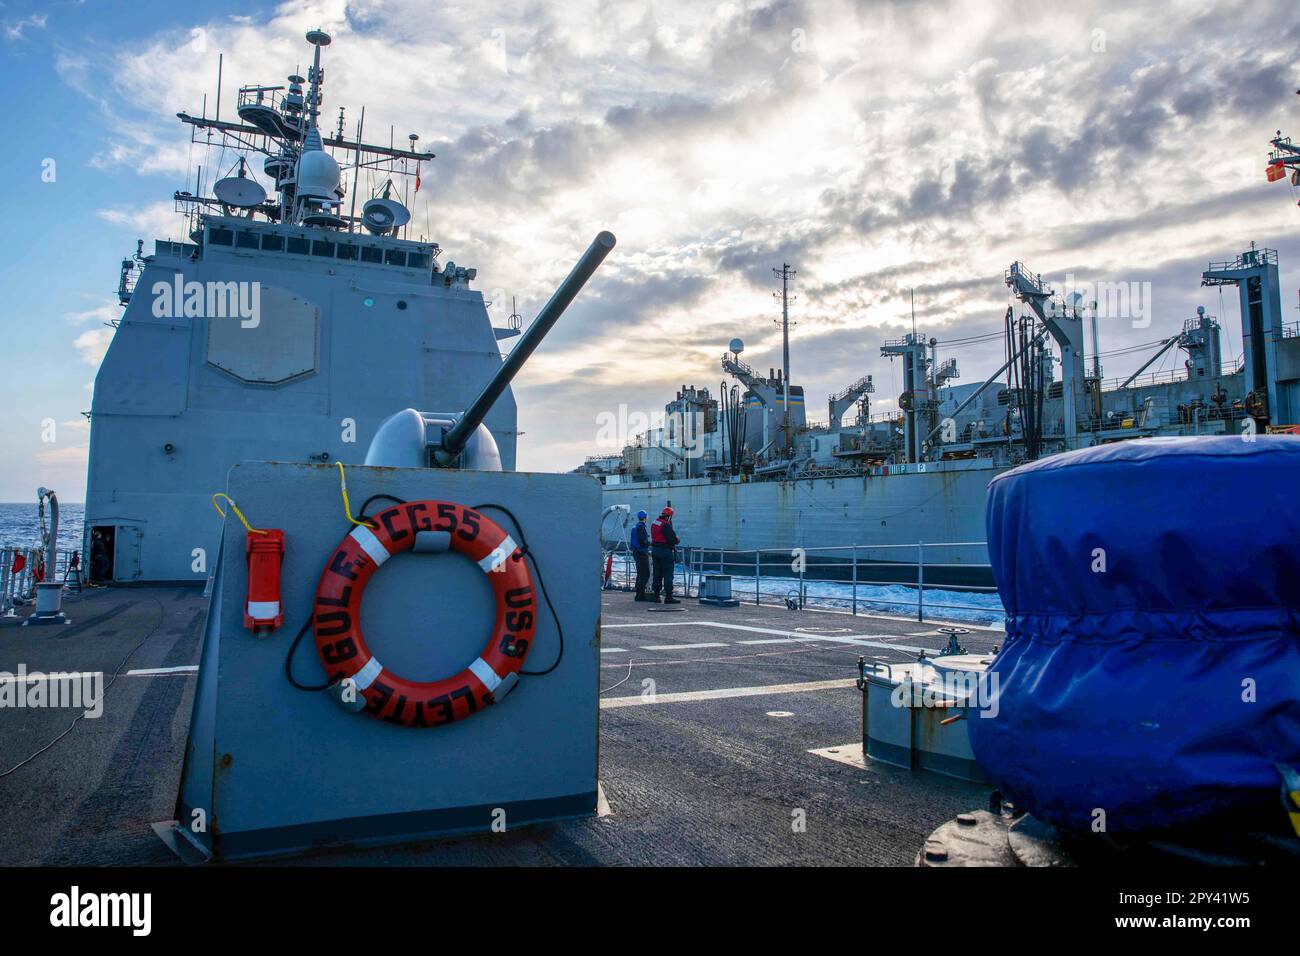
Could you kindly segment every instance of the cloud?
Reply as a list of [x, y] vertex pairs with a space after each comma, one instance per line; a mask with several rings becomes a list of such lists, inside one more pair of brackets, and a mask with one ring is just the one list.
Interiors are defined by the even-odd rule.
[[[308, 56], [302, 32], [319, 24], [335, 36], [325, 53], [324, 125], [332, 129], [342, 104], [352, 131], [364, 103], [367, 139], [416, 133], [439, 157], [424, 167], [411, 228], [440, 242], [445, 258], [476, 267], [486, 296], [532, 317], [599, 228], [611, 228], [620, 243], [516, 381], [525, 467], [570, 468], [594, 434], [591, 409], [638, 403], [658, 407], [683, 383], [718, 386], [718, 357], [731, 336], [744, 337], [753, 365], [780, 361], [773, 269], [788, 261], [796, 270], [792, 368], [812, 400], [867, 372], [876, 375], [881, 403], [891, 400], [891, 367], [879, 343], [910, 328], [913, 293], [918, 329], [943, 341], [1000, 329], [1008, 299], [1002, 272], [1015, 259], [1049, 275], [1150, 276], [1158, 291], [1157, 328], [1174, 327], [1201, 294], [1198, 262], [1233, 255], [1253, 239], [1290, 249], [1295, 207], [1261, 175], [1267, 140], [1292, 109], [1299, 26], [1283, 0], [1022, 2], [1010, 18], [999, 2], [737, 0], [706, 7], [680, 0], [633, 6], [601, 0], [430, 8], [423, 0], [315, 0], [245, 17], [204, 17], [109, 48], [85, 43], [59, 57], [59, 75], [93, 102], [116, 134], [88, 160], [101, 174], [138, 172], [158, 184], [159, 202], [103, 208], [99, 218], [144, 239], [177, 235], [180, 225], [166, 194], [192, 185], [195, 164], [216, 175], [232, 158], [189, 138], [173, 111], [200, 112], [224, 50], [223, 118], [233, 117], [239, 84], [277, 83]], [[969, 381], [1000, 365], [1000, 342], [954, 348]], [[107, 331], [90, 330], [76, 344], [88, 362], [102, 353]], [[1108, 328], [1103, 348], [1118, 348], [1152, 334]], [[361, 174], [358, 190], [369, 196], [385, 176]]]
[[15, 20], [5, 20], [0, 27], [3, 31], [7, 40], [14, 41], [24, 39], [25, 32], [30, 29], [45, 30], [47, 19], [46, 14], [34, 14]]
[[87, 330], [79, 334], [73, 342], [73, 346], [82, 361], [93, 367], [98, 368], [106, 353], [114, 335], [114, 330], [102, 327]]
[[134, 237], [145, 239], [147, 248], [152, 245], [151, 240], [156, 238], [167, 239], [181, 238], [182, 219], [176, 214], [173, 201], [160, 201], [141, 206], [116, 206], [97, 210], [96, 214], [101, 220], [129, 231]]
[[84, 468], [88, 462], [88, 445], [62, 445], [55, 448], [36, 452], [35, 459], [39, 465], [51, 467], [74, 466], [80, 466]]
[[115, 300], [105, 302], [95, 308], [80, 312], [70, 313], [64, 317], [72, 324], [81, 325], [92, 323], [102, 325], [116, 323], [120, 318], [122, 311], [121, 307]]

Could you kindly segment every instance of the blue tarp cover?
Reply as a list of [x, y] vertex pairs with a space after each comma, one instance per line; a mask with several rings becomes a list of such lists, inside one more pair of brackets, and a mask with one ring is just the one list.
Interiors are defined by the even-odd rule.
[[1087, 830], [1103, 809], [1106, 832], [1124, 833], [1185, 826], [1227, 816], [1237, 824], [1265, 829], [1285, 823], [1276, 764], [1300, 762], [1300, 438], [1257, 436], [1132, 440], [1054, 456], [1004, 473], [990, 484], [986, 514], [990, 557], [1006, 616], [1007, 640], [993, 667], [999, 692], [997, 716], [969, 719], [972, 748], [981, 767], [1022, 808], [1066, 830]]

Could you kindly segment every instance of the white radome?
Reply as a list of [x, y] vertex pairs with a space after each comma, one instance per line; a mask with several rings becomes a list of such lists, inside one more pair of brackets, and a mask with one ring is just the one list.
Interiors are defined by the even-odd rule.
[[331, 155], [321, 150], [310, 150], [301, 155], [299, 167], [298, 195], [302, 196], [326, 199], [333, 199], [340, 180], [340, 167]]

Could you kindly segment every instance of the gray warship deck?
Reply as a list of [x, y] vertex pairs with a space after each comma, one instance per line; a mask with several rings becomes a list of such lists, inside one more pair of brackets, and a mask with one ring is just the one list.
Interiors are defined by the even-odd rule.
[[[987, 788], [875, 764], [865, 769], [812, 752], [860, 742], [860, 695], [853, 683], [858, 655], [905, 662], [921, 647], [936, 653], [947, 643], [930, 622], [748, 605], [725, 610], [683, 601], [680, 611], [634, 602], [627, 592], [606, 592], [603, 602], [599, 779], [610, 813], [594, 818], [411, 845], [333, 849], [280, 862], [320, 865], [911, 865], [927, 834], [956, 814], [987, 803]], [[6, 824], [0, 831], [0, 864], [177, 865], [150, 825], [172, 816], [191, 709], [206, 602], [192, 587], [93, 590], [64, 598], [71, 626], [0, 629], [0, 672], [104, 672], [106, 681], [133, 648], [96, 719], [81, 719], [65, 737], [0, 782]], [[0, 772], [7, 770], [66, 730], [79, 710], [0, 709]], [[974, 630], [961, 639], [972, 650], [987, 651], [1002, 639], [1000, 631]], [[791, 828], [797, 810], [804, 811], [806, 830]], [[653, 681], [654, 697], [643, 696], [646, 679]]]

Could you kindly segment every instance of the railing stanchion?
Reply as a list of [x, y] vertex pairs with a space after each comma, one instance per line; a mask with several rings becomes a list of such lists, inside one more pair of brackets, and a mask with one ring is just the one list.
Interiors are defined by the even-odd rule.
[[924, 579], [924, 547], [923, 542], [918, 541], [917, 549], [917, 618], [918, 622], [923, 621], [923, 601]]
[[8, 548], [0, 548], [0, 614], [6, 614], [9, 607], [8, 593], [9, 589], [9, 569], [10, 565]]
[[855, 544], [852, 551], [852, 615], [856, 617], [857, 611], [857, 572], [858, 554], [857, 545]]
[[805, 585], [804, 581], [806, 558], [806, 551], [801, 557], [799, 563], [798, 586], [798, 606], [800, 610], [804, 609], [805, 597]]
[[761, 604], [760, 592], [761, 570], [761, 552], [755, 548], [755, 602], [756, 606]]

